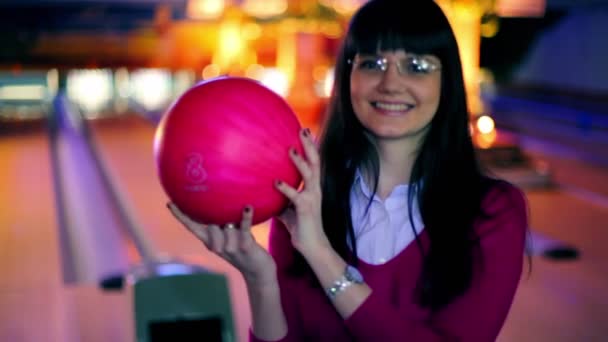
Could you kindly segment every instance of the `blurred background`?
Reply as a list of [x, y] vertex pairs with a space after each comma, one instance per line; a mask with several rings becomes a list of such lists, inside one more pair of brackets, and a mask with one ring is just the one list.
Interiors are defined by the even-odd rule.
[[[246, 340], [250, 320], [243, 280], [228, 265], [210, 253], [176, 222], [165, 207], [167, 199], [156, 177], [152, 146], [156, 125], [171, 102], [195, 83], [222, 75], [243, 76], [259, 80], [287, 100], [304, 126], [318, 133], [332, 85], [333, 63], [349, 18], [365, 0], [1, 0], [0, 5], [0, 257], [0, 341], [134, 341], [133, 284], [147, 277], [197, 272], [205, 269], [227, 276], [237, 341]], [[530, 213], [529, 255], [519, 291], [499, 341], [606, 341], [608, 337], [608, 67], [608, 0], [437, 0], [449, 17], [459, 41], [467, 89], [472, 133], [484, 168], [520, 186], [528, 197]], [[257, 239], [266, 245], [268, 223], [253, 228]]]

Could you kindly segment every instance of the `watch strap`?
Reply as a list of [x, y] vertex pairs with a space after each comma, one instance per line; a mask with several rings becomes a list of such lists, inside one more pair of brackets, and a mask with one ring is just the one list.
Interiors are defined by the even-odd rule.
[[352, 285], [355, 284], [363, 283], [363, 280], [359, 272], [353, 266], [347, 265], [344, 273], [341, 278], [335, 281], [330, 287], [326, 289], [326, 293], [329, 298], [333, 300], [337, 295]]

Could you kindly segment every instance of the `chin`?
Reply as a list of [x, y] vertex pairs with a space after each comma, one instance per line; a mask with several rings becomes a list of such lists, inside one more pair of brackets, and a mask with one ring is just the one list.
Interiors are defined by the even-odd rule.
[[388, 129], [379, 129], [370, 131], [372, 135], [379, 139], [393, 140], [406, 139], [419, 139], [424, 136], [427, 131], [428, 131], [427, 127], [417, 129], [409, 128], [405, 128], [399, 130], [392, 127]]

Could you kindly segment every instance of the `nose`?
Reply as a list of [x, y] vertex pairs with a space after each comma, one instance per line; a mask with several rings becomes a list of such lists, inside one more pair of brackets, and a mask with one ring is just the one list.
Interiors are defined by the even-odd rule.
[[395, 63], [389, 63], [386, 70], [383, 73], [378, 86], [379, 91], [389, 93], [396, 93], [402, 91], [405, 86], [403, 78]]

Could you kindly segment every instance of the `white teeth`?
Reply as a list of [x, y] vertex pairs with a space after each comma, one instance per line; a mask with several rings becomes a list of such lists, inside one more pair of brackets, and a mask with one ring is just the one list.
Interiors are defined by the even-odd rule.
[[377, 102], [373, 103], [375, 107], [380, 109], [392, 111], [402, 111], [407, 110], [413, 107], [413, 106], [405, 104], [396, 104]]

